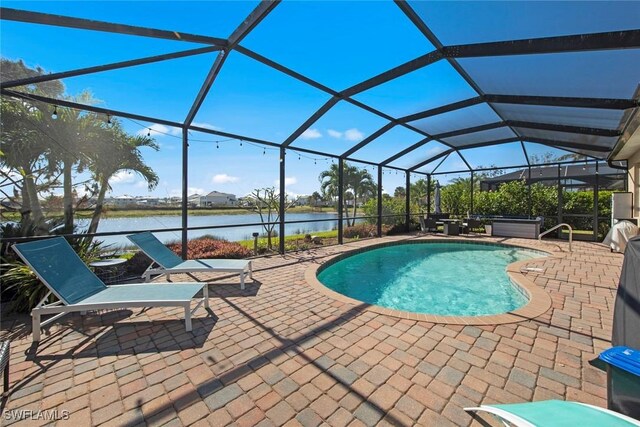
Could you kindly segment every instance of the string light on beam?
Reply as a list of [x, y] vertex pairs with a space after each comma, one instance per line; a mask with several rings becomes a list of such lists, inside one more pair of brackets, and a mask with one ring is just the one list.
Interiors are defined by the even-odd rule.
[[55, 104], [54, 107], [51, 118], [55, 120], [58, 118], [57, 107]]

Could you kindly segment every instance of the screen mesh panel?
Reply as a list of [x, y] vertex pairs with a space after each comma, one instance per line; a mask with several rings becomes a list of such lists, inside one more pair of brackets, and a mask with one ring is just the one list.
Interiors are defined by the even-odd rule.
[[547, 106], [533, 105], [500, 104], [493, 104], [502, 117], [506, 120], [524, 121], [597, 128], [610, 129], [618, 129], [624, 114], [623, 110], [594, 109], [590, 108], [578, 108]]
[[430, 2], [410, 0], [409, 4], [444, 44], [462, 44], [533, 38], [634, 29], [638, 27], [638, 16], [640, 16], [640, 2], [610, 2], [604, 1], [582, 2], [553, 2], [549, 1], [527, 2], [476, 2], [468, 1], [454, 2], [434, 1]]
[[520, 95], [561, 96], [603, 98], [631, 98], [638, 84], [638, 75], [637, 70], [640, 63], [640, 49], [579, 52], [495, 57], [463, 58], [458, 62], [486, 93]]
[[456, 147], [462, 147], [473, 144], [500, 140], [510, 138], [516, 138], [517, 136], [512, 132], [510, 128], [505, 126], [499, 128], [476, 132], [457, 136], [443, 139], [443, 141]]
[[434, 135], [452, 131], [500, 121], [498, 115], [486, 104], [480, 104], [422, 119], [411, 122], [412, 125], [424, 131]]
[[417, 113], [437, 107], [475, 97], [478, 95], [449, 63], [442, 60], [356, 95], [354, 98], [381, 110], [395, 117], [399, 117]]

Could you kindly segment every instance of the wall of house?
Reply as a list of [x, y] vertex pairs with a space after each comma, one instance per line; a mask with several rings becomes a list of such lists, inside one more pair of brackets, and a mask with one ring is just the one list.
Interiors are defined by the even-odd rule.
[[233, 195], [214, 195], [212, 196], [208, 195], [200, 198], [200, 205], [205, 207], [216, 206], [235, 206], [237, 203], [237, 201]]
[[628, 190], [633, 193], [633, 212], [634, 218], [640, 219], [640, 149], [628, 159], [628, 164], [629, 168], [628, 175]]

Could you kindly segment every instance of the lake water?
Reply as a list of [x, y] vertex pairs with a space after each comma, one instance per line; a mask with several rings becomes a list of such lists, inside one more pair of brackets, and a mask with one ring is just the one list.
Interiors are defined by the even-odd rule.
[[[252, 238], [252, 233], [257, 232], [262, 235], [265, 231], [262, 226], [242, 226], [242, 224], [261, 223], [259, 214], [238, 214], [236, 215], [222, 215], [190, 216], [188, 220], [189, 227], [216, 226], [238, 224], [239, 226], [231, 228], [195, 230], [189, 232], [189, 238], [193, 238], [208, 234], [224, 238], [230, 241], [247, 240]], [[102, 218], [99, 224], [98, 232], [109, 232], [134, 231], [150, 229], [181, 228], [181, 216], [147, 216], [146, 217], [124, 218]], [[304, 221], [330, 219], [334, 221], [310, 222], [291, 224], [286, 224], [286, 235], [332, 230], [337, 228], [337, 213], [292, 213], [286, 215], [286, 221]], [[119, 247], [132, 244], [123, 234], [122, 236], [104, 236], [97, 238], [108, 244]], [[164, 243], [181, 239], [180, 231], [169, 232], [153, 233]], [[78, 220], [77, 224], [81, 230], [87, 228], [90, 220]], [[274, 230], [278, 231], [278, 224]]]

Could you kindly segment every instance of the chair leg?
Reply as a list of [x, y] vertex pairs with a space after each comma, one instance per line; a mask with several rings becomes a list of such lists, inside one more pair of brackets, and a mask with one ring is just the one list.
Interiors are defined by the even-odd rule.
[[207, 282], [203, 288], [204, 305], [208, 310], [209, 306], [209, 286]]
[[244, 290], [245, 288], [245, 274], [246, 274], [243, 270], [240, 275], [241, 286], [241, 290]]
[[40, 341], [41, 332], [40, 323], [40, 314], [37, 310], [33, 310], [32, 313], [32, 328], [33, 342], [37, 342], [36, 343]]
[[248, 266], [249, 276], [249, 280], [250, 278], [253, 282], [252, 271], [252, 264], [250, 261]]
[[10, 364], [8, 360], [4, 369], [3, 378], [3, 396], [5, 397], [8, 395], [9, 391], [9, 384]]
[[184, 309], [185, 315], [185, 327], [187, 332], [188, 332], [192, 331], [192, 327], [191, 314], [190, 307], [189, 305], [185, 305]]

